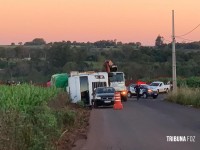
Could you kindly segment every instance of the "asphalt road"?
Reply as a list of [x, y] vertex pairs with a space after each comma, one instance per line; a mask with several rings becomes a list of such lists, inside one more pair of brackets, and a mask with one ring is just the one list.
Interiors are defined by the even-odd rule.
[[[91, 113], [90, 120], [90, 127], [87, 140], [82, 146], [81, 150], [200, 150], [200, 109], [193, 108], [163, 101], [163, 95], [159, 95], [158, 99], [141, 99], [138, 101], [134, 98], [129, 99], [129, 101], [123, 103], [123, 110], [114, 110], [111, 108], [105, 108], [93, 109]], [[171, 142], [167, 141], [167, 136], [179, 136], [187, 138], [185, 142]], [[195, 136], [195, 140], [194, 138], [189, 136]]]

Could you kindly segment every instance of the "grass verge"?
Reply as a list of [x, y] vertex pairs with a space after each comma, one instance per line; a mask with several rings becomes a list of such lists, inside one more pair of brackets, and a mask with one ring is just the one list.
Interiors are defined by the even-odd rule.
[[178, 89], [176, 94], [172, 93], [169, 93], [166, 99], [171, 102], [173, 102], [184, 105], [192, 105], [194, 107], [200, 108], [200, 89], [198, 88], [191, 88], [185, 87], [182, 87], [178, 88]]

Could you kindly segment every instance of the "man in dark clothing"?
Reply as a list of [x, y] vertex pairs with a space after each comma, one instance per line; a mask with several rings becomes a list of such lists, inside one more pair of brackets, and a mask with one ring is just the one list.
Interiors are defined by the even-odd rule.
[[137, 95], [137, 100], [139, 100], [140, 94], [140, 85], [138, 83], [134, 88]]

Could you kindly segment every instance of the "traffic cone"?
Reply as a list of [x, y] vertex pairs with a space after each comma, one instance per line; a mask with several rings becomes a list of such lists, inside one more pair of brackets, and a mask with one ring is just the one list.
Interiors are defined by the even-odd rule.
[[120, 110], [123, 109], [123, 106], [121, 102], [121, 97], [120, 92], [115, 92], [114, 99], [114, 107], [112, 107], [116, 110]]

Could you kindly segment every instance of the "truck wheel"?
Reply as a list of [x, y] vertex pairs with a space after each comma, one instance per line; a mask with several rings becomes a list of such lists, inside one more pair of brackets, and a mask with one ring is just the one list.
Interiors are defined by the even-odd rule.
[[148, 97], [147, 93], [143, 93], [143, 98], [147, 99]]
[[166, 89], [166, 93], [170, 92], [169, 91], [169, 89]]
[[131, 92], [128, 92], [127, 96], [129, 97], [127, 98], [131, 98], [132, 94], [131, 96]]
[[122, 97], [121, 100], [125, 102], [126, 102], [128, 98], [126, 97]]
[[158, 92], [159, 94], [159, 89], [157, 90]]

